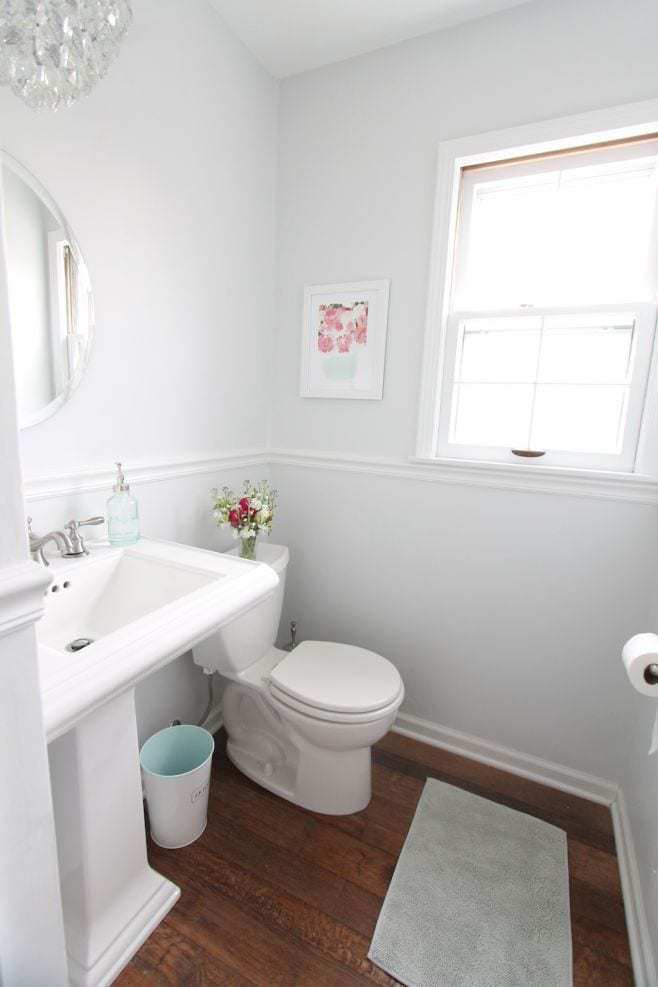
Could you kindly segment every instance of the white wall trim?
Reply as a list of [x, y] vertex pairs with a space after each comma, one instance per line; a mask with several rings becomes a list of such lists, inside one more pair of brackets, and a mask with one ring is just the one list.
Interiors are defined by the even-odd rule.
[[[131, 484], [152, 483], [195, 475], [204, 475], [228, 470], [267, 465], [268, 455], [264, 447], [216, 454], [205, 458], [172, 460], [131, 465], [127, 471]], [[25, 478], [23, 486], [25, 501], [31, 502], [67, 495], [88, 493], [100, 490], [109, 490], [114, 482], [117, 468], [113, 465], [105, 465], [83, 467], [64, 473]]]
[[10, 633], [37, 621], [42, 615], [44, 603], [44, 592], [52, 579], [45, 568], [29, 559], [0, 569], [0, 637]]
[[309, 450], [276, 449], [269, 453], [269, 462], [274, 465], [333, 470], [428, 482], [437, 482], [539, 493], [564, 494], [654, 505], [658, 505], [658, 479], [634, 474], [609, 473], [521, 464], [470, 463], [458, 460], [390, 459], [371, 457], [360, 457], [338, 452], [313, 452]]
[[[132, 484], [153, 483], [196, 475], [207, 475], [229, 470], [275, 465], [334, 470], [426, 482], [436, 482], [540, 493], [554, 493], [658, 505], [658, 478], [639, 475], [544, 467], [527, 464], [473, 463], [447, 459], [395, 459], [375, 457], [362, 457], [342, 452], [257, 448], [219, 454], [205, 458], [164, 461], [131, 465], [128, 475]], [[115, 480], [115, 465], [81, 467], [64, 473], [32, 477], [24, 479], [24, 496], [27, 503], [57, 497], [109, 490]]]
[[656, 972], [631, 829], [623, 793], [615, 783], [592, 775], [499, 745], [479, 737], [464, 733], [403, 712], [399, 714], [393, 730], [400, 734], [557, 789], [610, 807], [612, 816], [634, 975], [637, 987], [653, 987], [657, 983]]
[[397, 733], [478, 761], [594, 802], [610, 806], [615, 802], [619, 789], [615, 783], [544, 759], [502, 746], [488, 740], [461, 732], [401, 711], [392, 729]]
[[611, 806], [617, 853], [634, 974], [637, 987], [653, 987], [657, 982], [655, 963], [640, 881], [639, 872], [630, 823], [622, 790], [620, 790], [616, 801]]

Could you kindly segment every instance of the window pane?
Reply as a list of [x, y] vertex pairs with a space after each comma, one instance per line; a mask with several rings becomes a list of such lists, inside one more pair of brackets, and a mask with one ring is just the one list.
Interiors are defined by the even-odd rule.
[[[457, 268], [456, 305], [463, 309], [518, 307], [522, 305], [567, 305], [651, 299], [650, 244], [656, 209], [657, 173], [655, 155], [577, 167], [554, 160], [531, 165], [510, 166], [510, 178], [486, 178], [465, 180], [467, 228], [461, 231], [465, 252]], [[519, 174], [524, 168], [533, 174]]]
[[462, 380], [483, 381], [531, 381], [535, 379], [539, 349], [541, 319], [534, 317], [511, 319], [492, 318], [467, 320], [463, 323], [461, 352], [457, 362], [457, 377]]
[[533, 384], [483, 384], [463, 383], [455, 385], [453, 397], [453, 428], [452, 441], [456, 443], [483, 446], [525, 447], [528, 440], [533, 391]]
[[535, 402], [530, 447], [544, 450], [551, 449], [614, 454], [620, 451], [626, 408], [627, 387], [622, 386], [580, 385], [548, 385], [538, 384]]
[[630, 371], [630, 363], [633, 334], [633, 318], [620, 314], [617, 324], [609, 317], [603, 319], [599, 316], [565, 316], [546, 318], [539, 370], [539, 379], [544, 381], [565, 382], [625, 382]]
[[[560, 292], [559, 300], [568, 303], [595, 299], [600, 302], [647, 297], [647, 287], [649, 238], [654, 216], [656, 190], [654, 161], [650, 159], [641, 169], [639, 161], [625, 162], [593, 168], [581, 168], [563, 173], [559, 197], [559, 241], [556, 245], [557, 283]], [[551, 290], [551, 284], [546, 284], [546, 294]]]
[[535, 302], [543, 293], [544, 272], [551, 263], [554, 237], [551, 231], [554, 221], [555, 191], [559, 173], [534, 179], [532, 185], [525, 179], [474, 186], [470, 229], [468, 233], [468, 252], [463, 290], [459, 291], [459, 308], [503, 307]]

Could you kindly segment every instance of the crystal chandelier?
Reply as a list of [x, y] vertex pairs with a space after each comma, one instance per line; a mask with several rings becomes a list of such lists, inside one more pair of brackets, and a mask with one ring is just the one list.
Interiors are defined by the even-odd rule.
[[0, 0], [0, 85], [6, 85], [32, 108], [55, 110], [63, 105], [68, 106], [80, 96], [88, 94], [97, 81], [104, 76], [111, 61], [115, 56], [132, 17], [129, 0]]

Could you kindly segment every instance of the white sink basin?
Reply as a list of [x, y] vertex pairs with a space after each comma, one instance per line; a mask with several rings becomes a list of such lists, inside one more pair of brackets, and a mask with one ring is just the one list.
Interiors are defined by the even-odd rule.
[[[70, 728], [83, 715], [173, 659], [273, 591], [279, 579], [271, 568], [231, 556], [167, 542], [143, 539], [127, 549], [97, 548], [85, 559], [52, 559], [51, 568], [53, 581], [46, 595], [44, 617], [36, 624], [39, 644], [41, 685], [46, 731], [49, 740]], [[78, 651], [68, 650], [72, 642], [90, 638], [91, 644]]]

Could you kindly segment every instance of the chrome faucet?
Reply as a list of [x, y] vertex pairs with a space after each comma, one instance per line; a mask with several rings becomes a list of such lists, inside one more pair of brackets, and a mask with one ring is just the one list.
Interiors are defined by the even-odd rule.
[[56, 544], [61, 556], [72, 552], [73, 547], [67, 534], [63, 531], [52, 531], [42, 536], [36, 535], [32, 530], [32, 518], [28, 516], [27, 520], [29, 541], [29, 550], [34, 560], [40, 562], [45, 566], [49, 566], [50, 564], [44, 553], [44, 547], [51, 542]]

